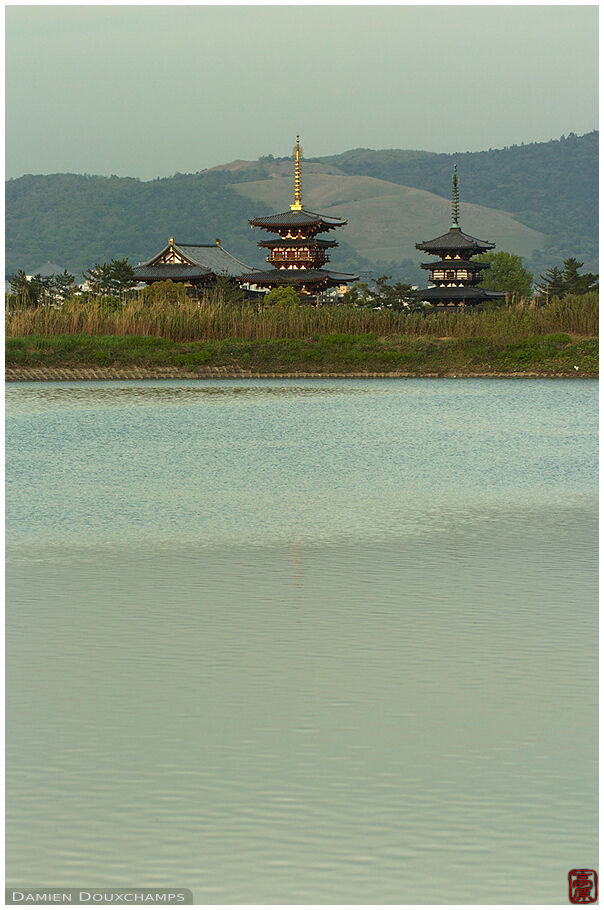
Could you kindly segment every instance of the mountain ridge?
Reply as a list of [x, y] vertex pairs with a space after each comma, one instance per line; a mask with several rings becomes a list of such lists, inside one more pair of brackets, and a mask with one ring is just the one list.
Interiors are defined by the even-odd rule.
[[[401, 279], [422, 280], [414, 243], [445, 228], [453, 162], [457, 164], [461, 182], [462, 214], [467, 231], [480, 235], [482, 222], [499, 248], [523, 255], [529, 268], [538, 273], [573, 254], [585, 262], [588, 269], [597, 271], [598, 132], [594, 131], [579, 137], [571, 134], [558, 140], [484, 151], [446, 154], [412, 150], [353, 149], [334, 156], [304, 159], [304, 199], [317, 208], [333, 206], [339, 192], [350, 225], [341, 233], [331, 266], [338, 269], [384, 271]], [[255, 161], [236, 160], [192, 174], [182, 174], [146, 181], [131, 177], [106, 177], [74, 174], [28, 175], [6, 181], [6, 270], [9, 275], [21, 267], [29, 271], [43, 261], [59, 261], [76, 274], [96, 262], [127, 256], [133, 263], [148, 258], [172, 236], [184, 236], [208, 243], [219, 237], [225, 247], [252, 266], [262, 266], [262, 253], [256, 248], [260, 232], [249, 230], [248, 219], [260, 213], [287, 210], [290, 200], [291, 159], [266, 155]], [[252, 210], [260, 204], [266, 211]]]

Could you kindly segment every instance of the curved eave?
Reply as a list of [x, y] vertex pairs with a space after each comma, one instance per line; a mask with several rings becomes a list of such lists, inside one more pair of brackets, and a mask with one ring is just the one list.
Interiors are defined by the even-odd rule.
[[473, 243], [469, 243], [450, 245], [444, 242], [428, 241], [414, 244], [416, 249], [427, 253], [444, 257], [445, 254], [451, 252], [458, 252], [462, 251], [470, 256], [483, 252], [489, 251], [495, 248], [496, 244], [477, 240]]
[[453, 270], [457, 269], [476, 270], [484, 270], [491, 267], [491, 263], [486, 263], [474, 262], [470, 260], [464, 260], [446, 259], [431, 263], [424, 263], [420, 264], [421, 269], [430, 269], [428, 270], [441, 269]]
[[188, 266], [180, 264], [173, 264], [175, 265], [138, 266], [133, 269], [134, 276], [137, 280], [142, 281], [170, 280], [175, 281], [196, 281], [215, 276], [211, 270], [192, 266]]
[[258, 243], [258, 247], [271, 248], [282, 246], [295, 248], [298, 247], [303, 247], [332, 248], [338, 245], [335, 240], [318, 240], [314, 238], [303, 239], [281, 238], [276, 239], [264, 240]]
[[280, 231], [313, 229], [317, 232], [330, 230], [347, 225], [347, 221], [304, 210], [297, 212], [292, 211], [250, 219], [248, 224], [270, 231]]
[[424, 289], [419, 289], [413, 293], [415, 297], [429, 302], [433, 300], [448, 300], [455, 301], [470, 300], [474, 302], [491, 299], [500, 299], [506, 297], [505, 292], [490, 291], [472, 286], [468, 287], [432, 287]]
[[325, 270], [297, 269], [275, 269], [271, 270], [260, 271], [242, 275], [237, 277], [237, 282], [263, 287], [277, 285], [297, 285], [323, 287], [335, 286], [357, 280], [358, 276], [346, 273], [341, 273]]
[[444, 258], [444, 253], [449, 252], [474, 251], [469, 255], [474, 255], [474, 253], [486, 251], [493, 249], [496, 245], [488, 241], [481, 240], [465, 233], [458, 227], [452, 227], [445, 233], [435, 238], [415, 244], [416, 249], [435, 254]]
[[[275, 233], [286, 232], [293, 230], [307, 231], [312, 237], [314, 234], [327, 232], [346, 225], [346, 221], [340, 222], [336, 224], [331, 224], [323, 222], [307, 223], [300, 225], [269, 225], [250, 219], [249, 224], [253, 227], [259, 227], [264, 230]], [[293, 239], [285, 237], [281, 239]]]

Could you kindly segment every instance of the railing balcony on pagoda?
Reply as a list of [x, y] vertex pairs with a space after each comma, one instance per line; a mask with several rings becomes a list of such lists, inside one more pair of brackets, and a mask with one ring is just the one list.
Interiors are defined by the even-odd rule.
[[443, 280], [452, 281], [468, 281], [474, 278], [474, 275], [466, 269], [449, 270], [439, 269], [435, 269], [432, 273], [432, 281], [439, 281]]
[[272, 250], [270, 255], [266, 257], [266, 261], [271, 264], [276, 268], [280, 268], [287, 267], [293, 264], [298, 267], [304, 267], [317, 269], [329, 261], [329, 257], [324, 250], [310, 250], [309, 248], [301, 247], [303, 248], [286, 249], [278, 248]]

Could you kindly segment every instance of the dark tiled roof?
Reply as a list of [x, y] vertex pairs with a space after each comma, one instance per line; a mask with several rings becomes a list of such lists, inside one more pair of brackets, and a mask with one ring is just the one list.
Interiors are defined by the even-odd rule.
[[430, 269], [441, 268], [452, 269], [461, 268], [479, 270], [490, 268], [490, 263], [484, 263], [466, 260], [452, 259], [445, 260], [447, 259], [429, 263], [422, 263], [420, 267], [423, 269]]
[[251, 219], [249, 223], [255, 226], [264, 227], [272, 229], [282, 227], [286, 228], [297, 227], [303, 228], [318, 225], [323, 225], [326, 230], [345, 225], [347, 222], [341, 219], [322, 215], [305, 210], [293, 211]]
[[414, 292], [414, 296], [422, 300], [430, 301], [447, 300], [471, 300], [475, 302], [488, 299], [500, 299], [507, 295], [503, 292], [488, 291], [484, 289], [471, 286], [472, 287], [432, 287], [425, 289], [420, 289]]
[[356, 280], [358, 276], [345, 273], [339, 273], [328, 270], [296, 269], [273, 269], [264, 271], [253, 272], [239, 276], [239, 281], [260, 286], [269, 286], [275, 284], [287, 285], [306, 284], [319, 284], [326, 282], [331, 285], [345, 283]]
[[[193, 266], [197, 266], [209, 273], [216, 275], [226, 275], [232, 277], [240, 275], [246, 271], [251, 271], [251, 267], [234, 257], [218, 244], [183, 244], [174, 242], [173, 249], [183, 255]], [[153, 266], [157, 259], [169, 250], [169, 246], [167, 246], [148, 261], [139, 264], [138, 268], [145, 266], [152, 266], [159, 269], [165, 269], [173, 266], [160, 264]]]
[[357, 281], [359, 277], [358, 275], [349, 273], [339, 273], [332, 270], [326, 270], [333, 279], [338, 281], [342, 283], [346, 283], [352, 281]]
[[432, 240], [422, 242], [414, 245], [420, 250], [438, 252], [442, 250], [468, 250], [472, 249], [476, 251], [489, 250], [494, 248], [495, 244], [487, 241], [480, 240], [464, 233], [458, 228], [451, 228], [448, 232]]
[[162, 264], [154, 266], [142, 265], [133, 268], [135, 278], [142, 281], [147, 280], [196, 280], [200, 278], [212, 276], [212, 270], [202, 268], [198, 266], [190, 266], [180, 263], [173, 264]]
[[270, 238], [259, 242], [257, 246], [268, 248], [279, 246], [292, 247], [308, 247], [329, 248], [338, 246], [337, 241], [331, 240], [326, 240], [313, 238], [303, 239], [288, 239], [278, 238], [274, 239]]
[[174, 247], [183, 252], [185, 256], [201, 266], [209, 268], [215, 274], [225, 274], [233, 277], [247, 271], [252, 271], [251, 267], [239, 260], [217, 244], [209, 245], [175, 244]]

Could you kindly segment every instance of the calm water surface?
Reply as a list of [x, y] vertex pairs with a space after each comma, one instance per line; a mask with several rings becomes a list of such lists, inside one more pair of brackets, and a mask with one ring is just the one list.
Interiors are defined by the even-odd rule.
[[567, 903], [566, 876], [571, 867], [597, 867], [596, 510], [597, 383], [589, 381], [418, 380], [268, 381], [12, 384], [7, 388], [7, 817], [7, 885], [15, 887], [189, 887], [199, 903]]

